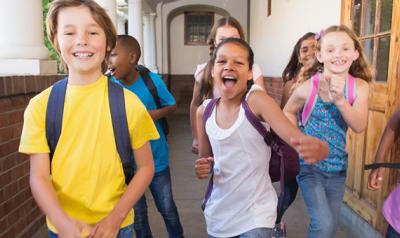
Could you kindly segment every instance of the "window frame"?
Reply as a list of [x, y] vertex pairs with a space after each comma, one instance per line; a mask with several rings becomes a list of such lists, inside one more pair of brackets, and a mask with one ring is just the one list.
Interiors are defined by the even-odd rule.
[[[207, 32], [206, 34], [206, 38], [205, 42], [196, 42], [190, 41], [189, 36], [187, 33], [188, 25], [188, 17], [193, 16], [204, 16], [211, 17], [211, 21], [210, 28], [211, 29], [214, 24], [215, 19], [215, 15], [214, 12], [204, 11], [185, 11], [184, 14], [184, 45], [193, 46], [201, 46], [208, 45], [207, 43], [207, 39], [210, 32]], [[199, 32], [198, 35], [200, 35]]]

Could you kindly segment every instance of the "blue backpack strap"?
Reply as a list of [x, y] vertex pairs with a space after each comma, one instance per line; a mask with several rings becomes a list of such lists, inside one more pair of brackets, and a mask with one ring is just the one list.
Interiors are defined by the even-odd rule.
[[[203, 121], [204, 129], [206, 124], [207, 121], [210, 117], [214, 108], [215, 108], [217, 101], [218, 103], [219, 98], [213, 98], [215, 99], [211, 99], [204, 109], [203, 116]], [[206, 204], [210, 197], [213, 189], [213, 178], [214, 174], [212, 169], [210, 180], [209, 178], [209, 180], [205, 194], [202, 205], [201, 206], [202, 210], [204, 211]]]
[[61, 134], [63, 116], [65, 96], [68, 82], [68, 78], [64, 78], [63, 80], [58, 81], [54, 84], [52, 88], [49, 96], [48, 101], [46, 112], [46, 122], [45, 120], [47, 142], [50, 150], [50, 165], [52, 160], [54, 153], [58, 143], [59, 138]]
[[124, 93], [123, 88], [115, 83], [108, 79], [108, 89], [109, 103], [113, 126], [114, 136], [117, 149], [119, 155], [122, 163], [125, 176], [125, 181], [128, 185], [134, 174], [133, 165], [133, 158], [131, 146], [131, 142], [129, 132], [128, 124], [126, 114]]

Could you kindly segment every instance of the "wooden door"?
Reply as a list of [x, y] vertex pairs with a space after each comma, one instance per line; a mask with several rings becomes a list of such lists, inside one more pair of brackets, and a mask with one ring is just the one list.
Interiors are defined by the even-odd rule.
[[[374, 77], [370, 85], [368, 124], [367, 129], [360, 135], [350, 131], [348, 135], [348, 141], [349, 165], [346, 185], [345, 202], [358, 214], [379, 231], [383, 233], [387, 226], [381, 214], [382, 203], [395, 183], [395, 171], [386, 171], [382, 190], [373, 192], [367, 189], [369, 171], [363, 171], [364, 164], [372, 163], [382, 134], [388, 120], [394, 111], [399, 110], [399, 78], [396, 74], [399, 69], [399, 56], [400, 0], [342, 0], [342, 23], [352, 28], [360, 38], [366, 54], [374, 70]], [[393, 161], [400, 153], [396, 152], [400, 146], [396, 145], [387, 159]]]

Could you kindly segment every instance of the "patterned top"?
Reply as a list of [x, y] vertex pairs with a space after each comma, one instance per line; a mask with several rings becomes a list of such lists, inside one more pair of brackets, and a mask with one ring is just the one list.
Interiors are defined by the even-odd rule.
[[[329, 147], [329, 156], [315, 165], [316, 167], [325, 172], [340, 172], [347, 169], [346, 135], [348, 127], [339, 110], [334, 104], [333, 102], [325, 102], [317, 95], [317, 101], [306, 125], [304, 126], [303, 131], [306, 134], [327, 142]], [[300, 161], [301, 165], [306, 164], [302, 158]]]

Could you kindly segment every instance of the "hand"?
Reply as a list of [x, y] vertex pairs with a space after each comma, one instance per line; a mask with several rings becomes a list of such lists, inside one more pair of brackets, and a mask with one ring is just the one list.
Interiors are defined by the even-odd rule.
[[211, 171], [212, 167], [213, 157], [210, 157], [206, 158], [200, 158], [195, 161], [195, 168], [196, 176], [200, 179], [207, 179]]
[[192, 144], [192, 151], [191, 149], [192, 153], [197, 154], [198, 154], [198, 142], [196, 138], [194, 138]]
[[381, 181], [383, 180], [384, 168], [376, 168], [378, 169], [373, 169], [370, 173], [368, 179], [368, 183], [367, 185], [368, 189], [372, 190], [376, 190], [381, 188]]
[[61, 229], [58, 229], [58, 236], [61, 238], [80, 238], [87, 237], [92, 231], [92, 227], [82, 222], [77, 221], [73, 219], [69, 219], [62, 227]]
[[325, 80], [328, 82], [329, 86], [329, 96], [332, 101], [337, 105], [338, 104], [342, 104], [345, 102], [344, 93], [345, 86], [346, 82], [346, 78], [341, 77], [336, 75], [333, 75], [325, 74]]
[[106, 217], [98, 223], [95, 226], [89, 236], [89, 238], [116, 238], [119, 232], [122, 220], [119, 219], [112, 215], [112, 213]]
[[296, 149], [299, 154], [305, 161], [305, 162], [309, 164], [313, 164], [317, 163], [328, 156], [329, 154], [329, 149], [327, 143], [310, 136], [305, 136], [298, 139], [292, 138], [290, 140], [291, 145]]

